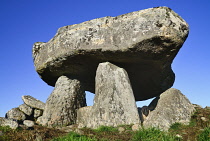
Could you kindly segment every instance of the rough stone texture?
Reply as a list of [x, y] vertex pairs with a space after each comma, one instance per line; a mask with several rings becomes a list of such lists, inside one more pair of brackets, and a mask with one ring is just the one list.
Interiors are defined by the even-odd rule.
[[137, 131], [141, 129], [142, 129], [141, 124], [134, 124], [132, 127], [132, 131]]
[[156, 108], [152, 111], [150, 113], [146, 119], [143, 123], [144, 127], [157, 127], [163, 130], [168, 130], [170, 126], [171, 125], [176, 122], [179, 122], [184, 124], [188, 124], [193, 113], [195, 109], [193, 104], [191, 104], [189, 100], [178, 90], [173, 88], [172, 88], [170, 89], [169, 89], [160, 95], [160, 99], [158, 101]]
[[80, 82], [76, 79], [72, 80], [65, 76], [61, 76], [56, 83], [55, 87], [52, 93], [47, 100], [46, 104], [45, 109], [42, 117], [38, 118], [37, 123], [41, 124], [45, 126], [64, 126], [72, 124], [76, 122], [77, 113], [77, 109], [86, 106], [85, 93], [84, 89], [81, 86]]
[[25, 104], [23, 104], [18, 107], [18, 108], [27, 115], [30, 116], [31, 116], [33, 112], [33, 108], [32, 108], [29, 106]]
[[22, 95], [22, 100], [23, 100], [25, 104], [33, 108], [44, 110], [45, 104], [44, 102], [43, 104], [43, 102], [39, 100], [34, 98], [34, 97], [27, 95], [23, 96]]
[[0, 118], [0, 126], [9, 126], [10, 128], [15, 129], [19, 126], [18, 125], [17, 121], [14, 121], [14, 120], [1, 117]]
[[17, 120], [18, 121], [22, 121], [26, 119], [26, 116], [22, 111], [21, 112], [19, 108], [13, 108], [6, 113], [6, 118], [11, 119]]
[[84, 86], [86, 90], [94, 93], [95, 88], [95, 71], [99, 63], [108, 61], [125, 69], [129, 76], [133, 89], [136, 100], [145, 100], [157, 96], [172, 86], [174, 82], [175, 76], [171, 68], [171, 64], [174, 58], [183, 44], [188, 35], [188, 24], [177, 14], [167, 7], [157, 7], [130, 13], [114, 17], [106, 17], [92, 20], [79, 24], [71, 25], [60, 28], [54, 37], [47, 43], [38, 42], [34, 44], [33, 51], [34, 62], [37, 72], [44, 81], [50, 85], [54, 86], [56, 81], [60, 76], [65, 75], [71, 78], [78, 79]]
[[123, 127], [119, 127], [118, 130], [119, 133], [121, 133], [125, 131], [125, 128]]
[[38, 109], [34, 109], [34, 117], [36, 118], [42, 116], [43, 112], [43, 111]]
[[96, 94], [94, 100], [94, 105], [89, 107], [85, 107], [78, 110], [78, 115], [77, 122], [79, 125], [79, 127], [85, 127], [96, 128], [102, 125], [107, 126], [114, 126], [130, 124], [140, 123], [140, 121], [135, 101], [133, 93], [128, 76], [125, 70], [114, 65], [108, 62], [104, 63], [100, 63], [97, 70], [96, 75]]
[[23, 123], [25, 125], [28, 127], [33, 127], [34, 125], [34, 121], [28, 120], [24, 120]]
[[76, 123], [78, 124], [78, 128], [89, 127], [91, 127], [91, 123], [93, 123], [89, 121], [91, 121], [92, 113], [92, 107], [94, 106], [85, 106], [87, 107], [83, 107], [79, 109], [78, 108], [77, 115], [77, 121]]

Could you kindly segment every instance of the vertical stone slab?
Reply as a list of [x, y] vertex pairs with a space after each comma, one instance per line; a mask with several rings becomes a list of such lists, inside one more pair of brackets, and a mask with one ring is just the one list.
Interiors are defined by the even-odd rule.
[[[84, 126], [92, 128], [96, 128], [102, 125], [107, 126], [116, 126], [124, 124], [131, 124], [140, 123], [140, 121], [136, 105], [135, 100], [131, 86], [127, 73], [124, 69], [118, 67], [108, 62], [104, 62], [106, 63], [100, 63], [97, 69], [95, 80], [96, 85], [95, 83], [96, 88], [95, 92], [96, 94], [94, 100], [94, 104], [92, 108], [88, 108], [85, 110], [91, 110], [90, 115], [92, 116], [86, 116], [83, 114], [83, 117], [79, 117], [79, 121], [77, 122], [83, 121], [83, 127]], [[78, 110], [81, 116], [82, 111], [84, 112], [85, 109]]]
[[68, 125], [73, 124], [76, 122], [77, 114], [77, 109], [86, 106], [85, 93], [85, 92], [80, 83], [78, 80], [72, 80], [65, 76], [61, 76], [57, 81], [54, 89], [52, 93], [47, 100], [45, 108], [42, 116], [38, 118], [37, 123], [42, 125], [51, 127], [54, 126], [64, 126]]

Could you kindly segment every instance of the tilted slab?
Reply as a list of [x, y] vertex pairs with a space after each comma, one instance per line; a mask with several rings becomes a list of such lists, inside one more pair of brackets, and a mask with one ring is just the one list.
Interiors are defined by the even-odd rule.
[[136, 100], [145, 100], [157, 96], [172, 86], [174, 82], [175, 76], [171, 68], [171, 64], [174, 58], [183, 44], [188, 35], [189, 30], [188, 25], [180, 16], [167, 7], [157, 7], [130, 13], [114, 17], [105, 17], [84, 22], [80, 24], [71, 25], [60, 28], [54, 37], [46, 43], [38, 42], [34, 44], [33, 51], [34, 64], [39, 75], [48, 84], [54, 86], [57, 79], [63, 75], [73, 79], [78, 79], [84, 86], [86, 90], [94, 93], [95, 87], [95, 73], [99, 63], [108, 61], [125, 69], [128, 73], [133, 89]]

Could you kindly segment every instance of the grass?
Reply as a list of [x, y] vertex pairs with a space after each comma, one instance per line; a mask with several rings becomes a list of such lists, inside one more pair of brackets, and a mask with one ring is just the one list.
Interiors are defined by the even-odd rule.
[[96, 132], [117, 132], [119, 130], [117, 128], [106, 126], [101, 126], [98, 128], [93, 130]]
[[63, 137], [59, 137], [51, 140], [52, 141], [98, 141], [96, 139], [87, 137], [87, 136], [76, 134], [78, 133], [70, 132], [69, 134]]
[[[33, 130], [18, 129], [14, 130], [7, 127], [0, 127], [0, 141], [210, 141], [210, 110], [203, 108], [197, 108], [197, 110], [193, 116], [192, 115], [191, 121], [188, 125], [184, 125], [180, 123], [176, 123], [172, 124], [168, 132], [164, 132], [154, 128], [146, 129], [142, 129], [138, 131], [132, 131], [132, 125], [121, 125], [117, 127], [112, 127], [102, 126], [97, 129], [92, 129], [86, 128], [80, 129], [82, 134], [82, 135], [72, 132], [67, 133], [63, 131], [53, 128], [48, 128], [40, 126], [35, 126]], [[122, 127], [126, 130], [120, 133], [118, 130], [119, 127]]]
[[210, 141], [210, 127], [208, 127], [204, 129], [205, 130], [201, 132], [198, 136], [198, 141]]
[[133, 136], [131, 140], [134, 141], [180, 141], [180, 138], [177, 137], [169, 134], [169, 133], [164, 132], [159, 130], [160, 129], [151, 128], [149, 129], [144, 129], [136, 132]]
[[177, 122], [175, 123], [170, 126], [170, 130], [179, 130], [182, 126], [183, 128], [183, 124]]

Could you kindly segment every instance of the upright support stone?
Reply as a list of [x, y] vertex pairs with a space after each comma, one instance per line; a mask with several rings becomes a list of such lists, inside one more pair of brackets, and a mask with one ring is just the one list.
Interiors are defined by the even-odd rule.
[[52, 93], [47, 100], [43, 115], [44, 116], [39, 117], [37, 121], [37, 123], [41, 124], [45, 126], [64, 126], [72, 124], [74, 124], [76, 120], [77, 114], [77, 109], [86, 106], [85, 93], [85, 92], [80, 83], [78, 80], [72, 80], [65, 76], [62, 76], [57, 80], [56, 85]]
[[[108, 62], [104, 63], [100, 63], [97, 69], [95, 80], [96, 82], [96, 94], [94, 100], [94, 104], [92, 107], [84, 108], [79, 109], [78, 114], [78, 119], [79, 127], [85, 127], [96, 128], [102, 125], [107, 126], [116, 126], [124, 124], [133, 124], [140, 123], [140, 121], [133, 93], [127, 73], [124, 69], [118, 67]], [[87, 110], [88, 112], [85, 111]], [[89, 113], [90, 115], [87, 114]]]

